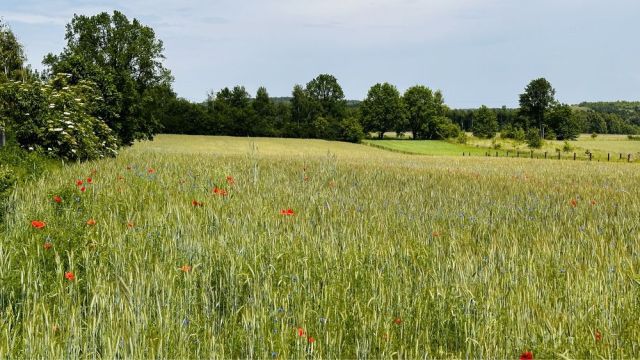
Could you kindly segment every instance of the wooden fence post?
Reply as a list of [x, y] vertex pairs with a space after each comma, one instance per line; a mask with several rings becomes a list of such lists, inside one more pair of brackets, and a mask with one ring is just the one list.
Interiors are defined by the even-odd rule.
[[558, 160], [562, 159], [561, 158], [561, 153], [562, 152], [558, 151]]
[[544, 154], [544, 158], [547, 159], [547, 153], [545, 150]]
[[593, 160], [592, 159], [592, 154], [590, 151], [589, 156], [589, 161]]
[[574, 154], [573, 159], [576, 160], [576, 154], [574, 151]]
[[608, 153], [608, 157], [607, 161], [610, 161], [610, 153]]
[[629, 163], [631, 160], [631, 154], [628, 154], [628, 155], [627, 159]]
[[6, 140], [4, 128], [0, 128], [0, 148], [4, 147], [6, 142]]
[[533, 150], [531, 150], [530, 152], [530, 156], [533, 160], [534, 155], [533, 157]]

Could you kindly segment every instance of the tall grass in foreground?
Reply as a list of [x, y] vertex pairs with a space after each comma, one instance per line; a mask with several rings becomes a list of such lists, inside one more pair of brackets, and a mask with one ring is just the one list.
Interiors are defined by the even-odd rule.
[[[302, 358], [429, 357], [517, 358], [522, 351], [531, 350], [536, 358], [640, 357], [640, 189], [640, 169], [634, 165], [487, 159], [398, 157], [361, 162], [328, 156], [272, 158], [257, 154], [230, 156], [163, 154], [132, 148], [116, 159], [67, 167], [15, 192], [13, 210], [0, 233], [0, 357], [56, 358], [69, 357], [161, 357], [176, 358], [215, 357]], [[47, 223], [42, 229], [32, 227], [33, 219]]]

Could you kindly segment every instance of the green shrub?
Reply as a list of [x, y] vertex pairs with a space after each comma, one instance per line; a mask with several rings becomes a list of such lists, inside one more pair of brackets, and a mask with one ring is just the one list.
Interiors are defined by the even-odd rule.
[[594, 132], [594, 133], [591, 134], [591, 138], [593, 139], [597, 138], [598, 134]]
[[359, 143], [365, 136], [362, 126], [359, 121], [356, 117], [347, 117], [341, 121], [340, 126], [340, 140], [356, 143]]
[[513, 133], [513, 139], [517, 141], [521, 142], [525, 141], [526, 137], [525, 131], [521, 128], [516, 128]]
[[117, 141], [111, 129], [101, 120], [91, 115], [101, 100], [94, 84], [89, 82], [81, 82], [77, 85], [68, 85], [67, 75], [59, 74], [46, 83], [34, 82], [7, 82], [0, 85], [0, 119], [7, 123], [9, 131], [13, 131], [17, 142], [25, 149], [30, 149], [44, 153], [48, 156], [71, 160], [87, 160], [117, 155]]
[[549, 129], [545, 132], [544, 137], [544, 139], [547, 140], [555, 140], [557, 137], [556, 133], [551, 129]]
[[533, 128], [532, 128], [530, 129], [529, 129], [526, 135], [526, 139], [527, 145], [531, 148], [538, 148], [542, 147], [542, 139], [537, 129]]
[[13, 187], [16, 182], [16, 177], [13, 171], [9, 166], [5, 165], [0, 165], [0, 197], [7, 192]]
[[469, 138], [469, 137], [466, 133], [461, 131], [456, 140], [458, 144], [465, 144], [468, 142]]
[[562, 149], [563, 152], [570, 152], [574, 150], [574, 148], [569, 142], [565, 141], [563, 146]]

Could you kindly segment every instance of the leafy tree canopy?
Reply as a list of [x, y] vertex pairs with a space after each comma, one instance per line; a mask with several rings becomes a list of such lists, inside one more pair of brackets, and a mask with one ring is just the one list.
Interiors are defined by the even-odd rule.
[[555, 90], [545, 78], [539, 78], [530, 82], [525, 89], [524, 93], [520, 95], [520, 110], [523, 115], [527, 117], [542, 131], [545, 125], [545, 111], [555, 104]]
[[152, 28], [143, 25], [136, 19], [130, 20], [122, 13], [114, 10], [113, 14], [103, 13], [93, 16], [75, 15], [71, 22], [67, 25], [65, 38], [68, 43], [60, 55], [47, 54], [43, 63], [48, 66], [50, 73], [71, 73], [70, 84], [77, 84], [83, 80], [93, 81], [97, 85], [104, 101], [96, 111], [115, 132], [122, 144], [129, 145], [139, 139], [150, 139], [159, 128], [159, 121], [142, 106], [153, 94], [153, 88], [161, 86], [169, 86], [172, 81], [171, 73], [161, 64], [164, 58], [162, 41], [157, 38]]

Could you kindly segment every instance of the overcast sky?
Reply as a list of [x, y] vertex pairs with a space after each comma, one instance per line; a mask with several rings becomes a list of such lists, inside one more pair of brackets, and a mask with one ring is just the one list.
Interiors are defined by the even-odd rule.
[[101, 0], [0, 0], [0, 15], [8, 23], [25, 46], [29, 63], [40, 69], [43, 56], [49, 52], [59, 53], [64, 45], [64, 26], [75, 13], [89, 15], [116, 9], [154, 28], [158, 37], [164, 41], [167, 66], [175, 77], [174, 87], [179, 96], [198, 101], [204, 100], [209, 91], [240, 84], [253, 94], [258, 86], [266, 86], [271, 96], [289, 96], [294, 83], [305, 84], [319, 73], [330, 73], [337, 77], [348, 99], [364, 99], [370, 86], [378, 82], [390, 82], [403, 91], [413, 84], [423, 84], [443, 91], [447, 103], [453, 107], [477, 107], [483, 103], [492, 107], [517, 105], [519, 94], [531, 79], [546, 77], [556, 89], [558, 100], [569, 103], [600, 100], [640, 100], [640, 1], [636, 0], [227, 0]]

